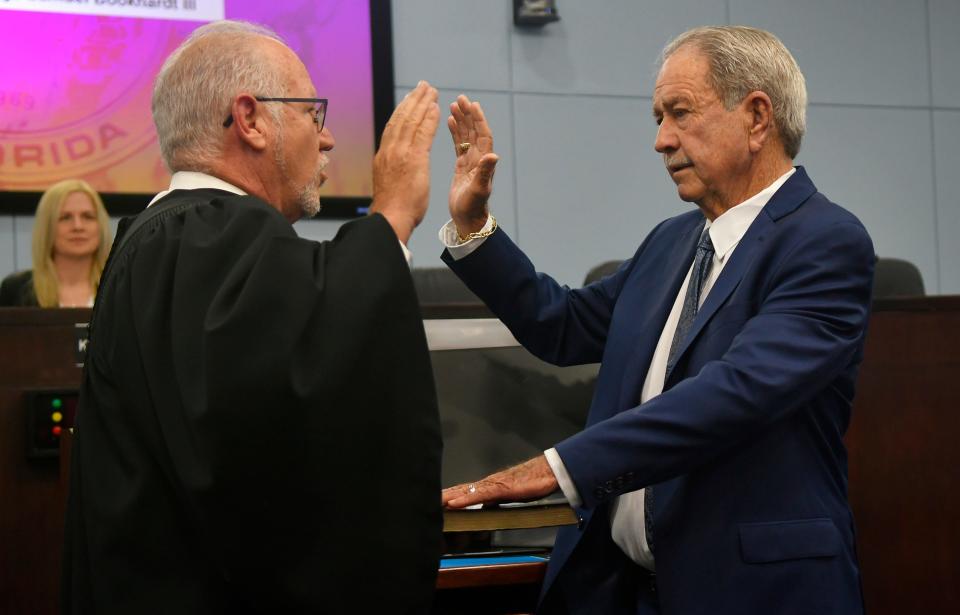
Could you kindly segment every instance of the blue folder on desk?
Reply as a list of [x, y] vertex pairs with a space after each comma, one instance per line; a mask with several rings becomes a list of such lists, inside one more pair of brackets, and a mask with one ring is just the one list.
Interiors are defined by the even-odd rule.
[[505, 556], [479, 557], [448, 557], [440, 559], [440, 569], [483, 566], [547, 562], [548, 558], [543, 556], [529, 555], [509, 555]]

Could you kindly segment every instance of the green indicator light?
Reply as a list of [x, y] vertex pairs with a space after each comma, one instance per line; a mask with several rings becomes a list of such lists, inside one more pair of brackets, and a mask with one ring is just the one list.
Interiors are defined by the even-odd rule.
[[51, 403], [52, 407], [58, 409], [62, 407], [62, 400], [58, 398], [54, 398]]

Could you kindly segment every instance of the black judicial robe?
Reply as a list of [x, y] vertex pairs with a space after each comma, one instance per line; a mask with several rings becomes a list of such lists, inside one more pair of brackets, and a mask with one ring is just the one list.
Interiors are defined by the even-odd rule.
[[134, 231], [127, 247], [111, 257], [95, 306], [73, 451], [64, 563], [63, 612], [143, 614], [286, 613], [415, 613], [428, 611], [436, 578], [441, 539], [440, 476], [441, 441], [435, 394], [423, 327], [409, 271], [393, 231], [379, 214], [346, 224], [332, 242], [302, 240], [278, 212], [258, 199], [215, 190], [175, 191], [165, 197], [189, 204], [187, 210], [159, 216]]

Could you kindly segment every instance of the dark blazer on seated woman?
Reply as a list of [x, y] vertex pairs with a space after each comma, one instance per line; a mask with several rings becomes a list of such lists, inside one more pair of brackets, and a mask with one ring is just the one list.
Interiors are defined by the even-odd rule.
[[33, 274], [32, 269], [20, 272], [14, 273], [4, 278], [0, 286], [0, 307], [37, 307], [39, 306], [34, 289], [33, 280]]

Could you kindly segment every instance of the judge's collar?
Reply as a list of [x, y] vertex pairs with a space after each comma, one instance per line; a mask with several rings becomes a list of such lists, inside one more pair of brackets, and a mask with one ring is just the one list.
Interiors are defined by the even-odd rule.
[[225, 181], [218, 178], [201, 172], [191, 171], [178, 171], [173, 174], [169, 188], [155, 196], [148, 205], [148, 207], [162, 198], [174, 190], [217, 189], [240, 195], [246, 195], [247, 193], [239, 188]]

